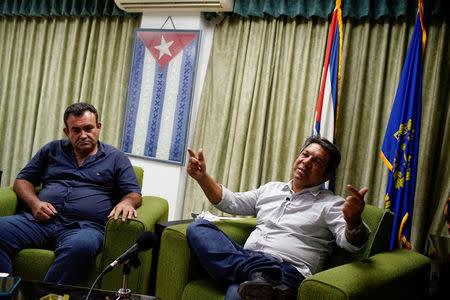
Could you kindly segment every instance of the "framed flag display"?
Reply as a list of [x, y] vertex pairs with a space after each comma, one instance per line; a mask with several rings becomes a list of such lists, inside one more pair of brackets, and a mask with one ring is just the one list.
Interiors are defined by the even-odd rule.
[[186, 154], [187, 140], [197, 64], [201, 32], [197, 30], [182, 30], [142, 29], [135, 29], [132, 59], [129, 78], [121, 145], [121, 149], [128, 154], [182, 165]]

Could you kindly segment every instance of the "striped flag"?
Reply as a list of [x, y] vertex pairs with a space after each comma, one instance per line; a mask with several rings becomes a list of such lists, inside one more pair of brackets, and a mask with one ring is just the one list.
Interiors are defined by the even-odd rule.
[[[331, 142], [335, 144], [335, 131], [338, 112], [338, 95], [340, 76], [340, 63], [342, 48], [342, 36], [340, 33], [342, 25], [342, 13], [340, 7], [340, 1], [336, 1], [336, 10], [335, 8], [332, 18], [328, 39], [324, 65], [322, 76], [321, 87], [317, 103], [314, 128], [313, 129], [313, 135], [318, 135], [327, 139]], [[333, 177], [329, 182], [325, 183], [325, 187], [334, 190], [334, 174]]]
[[423, 8], [419, 0], [419, 12], [417, 16], [415, 27], [406, 58], [386, 131], [380, 155], [383, 161], [390, 169], [385, 199], [385, 209], [394, 212], [395, 216], [390, 245], [391, 249], [404, 246], [411, 249], [410, 236], [414, 203], [417, 165], [419, 150], [419, 140], [422, 99], [422, 59], [426, 38], [426, 33], [422, 23]]
[[193, 91], [200, 35], [200, 31], [160, 30], [137, 29], [134, 40], [132, 64], [130, 73], [125, 117], [122, 137], [121, 148], [126, 153], [184, 164], [184, 159]]

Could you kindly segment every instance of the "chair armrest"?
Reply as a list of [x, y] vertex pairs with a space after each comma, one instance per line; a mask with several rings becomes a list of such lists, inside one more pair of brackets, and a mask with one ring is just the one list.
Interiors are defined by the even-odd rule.
[[9, 187], [4, 187], [0, 188], [0, 216], [7, 216], [15, 214], [16, 212], [17, 207], [18, 203], [18, 199], [16, 194], [11, 186], [7, 186]]
[[306, 299], [310, 300], [321, 299], [426, 299], [430, 270], [430, 259], [425, 256], [410, 250], [398, 249], [396, 250], [380, 253], [363, 260], [339, 266], [314, 274], [303, 281], [299, 290], [298, 299]]
[[[106, 225], [104, 239], [104, 246], [101, 259], [101, 271], [125, 251], [135, 243], [138, 236], [145, 231], [154, 231], [156, 223], [167, 221], [168, 215], [168, 202], [162, 198], [151, 196], [144, 196], [142, 199], [142, 205], [137, 209], [138, 217], [124, 222], [117, 220], [109, 219]], [[133, 293], [144, 294], [148, 293], [150, 271], [152, 258], [152, 250], [139, 253], [139, 259], [142, 265], [137, 269], [132, 268], [129, 278], [129, 287]], [[104, 275], [100, 284], [101, 289], [116, 290], [122, 286], [123, 272], [122, 267], [119, 267], [114, 270]]]
[[[164, 230], [161, 237], [157, 271], [156, 286], [156, 296], [163, 300], [170, 299], [182, 299], [183, 292], [188, 282], [203, 277], [208, 276], [188, 246], [186, 238], [186, 229], [189, 224], [180, 224], [168, 227]], [[226, 233], [230, 237], [239, 244], [243, 244], [252, 230], [255, 228], [255, 218], [248, 219], [226, 220], [214, 223]]]

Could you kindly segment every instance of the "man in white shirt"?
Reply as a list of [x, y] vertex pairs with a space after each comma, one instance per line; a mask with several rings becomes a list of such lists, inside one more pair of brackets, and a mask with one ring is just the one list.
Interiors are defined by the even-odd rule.
[[314, 136], [307, 139], [293, 166], [293, 179], [287, 183], [277, 182], [270, 182], [253, 191], [234, 193], [220, 185], [206, 172], [206, 165], [202, 149], [196, 155], [192, 149], [188, 149], [190, 157], [187, 168], [188, 174], [198, 182], [208, 199], [216, 208], [233, 215], [256, 215], [256, 228], [250, 235], [243, 247], [235, 243], [214, 224], [205, 220], [196, 221], [187, 228], [187, 239], [190, 246], [209, 275], [227, 289], [226, 299], [284, 299], [296, 296], [298, 288], [302, 280], [320, 270], [325, 259], [332, 250], [335, 243], [348, 251], [355, 252], [363, 250], [371, 230], [362, 222], [361, 215], [365, 205], [364, 198], [367, 188], [358, 191], [350, 185], [346, 186], [352, 195], [344, 199], [321, 187], [323, 183], [329, 180], [340, 161], [340, 154], [338, 149], [326, 139]]

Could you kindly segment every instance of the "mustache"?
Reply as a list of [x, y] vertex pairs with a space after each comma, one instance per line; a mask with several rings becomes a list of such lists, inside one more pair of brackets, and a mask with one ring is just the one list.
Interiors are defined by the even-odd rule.
[[76, 141], [77, 144], [87, 142], [93, 143], [95, 142], [91, 139], [87, 137], [85, 138], [81, 138]]

